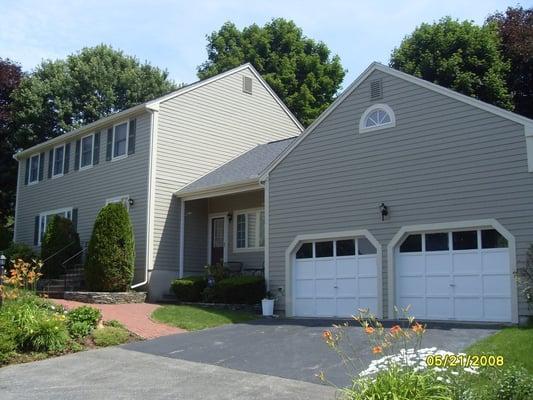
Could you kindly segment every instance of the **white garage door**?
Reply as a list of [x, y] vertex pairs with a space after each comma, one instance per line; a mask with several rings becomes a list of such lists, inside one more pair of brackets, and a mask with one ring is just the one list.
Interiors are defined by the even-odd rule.
[[303, 243], [296, 252], [293, 269], [293, 292], [294, 316], [331, 316], [348, 317], [358, 313], [357, 308], [369, 308], [373, 313], [377, 313], [377, 259], [376, 248], [365, 238], [352, 238], [348, 239], [327, 240]]
[[414, 234], [408, 236], [396, 251], [396, 304], [402, 307], [411, 306], [410, 314], [421, 319], [476, 321], [492, 321], [507, 322], [511, 321], [511, 276], [509, 262], [509, 252], [507, 240], [494, 229]]

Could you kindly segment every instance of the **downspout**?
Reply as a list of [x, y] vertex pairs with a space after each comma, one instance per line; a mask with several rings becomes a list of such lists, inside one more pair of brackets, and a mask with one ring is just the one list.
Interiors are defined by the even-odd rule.
[[146, 220], [147, 224], [146, 229], [145, 269], [144, 278], [142, 281], [131, 286], [131, 290], [146, 285], [148, 282], [150, 268], [152, 263], [153, 243], [153, 238], [154, 214], [153, 210], [154, 206], [155, 190], [155, 174], [157, 151], [157, 134], [159, 110], [158, 104], [147, 106], [147, 108], [150, 113], [150, 120], [151, 124], [150, 128], [149, 159], [147, 189], [147, 207]]

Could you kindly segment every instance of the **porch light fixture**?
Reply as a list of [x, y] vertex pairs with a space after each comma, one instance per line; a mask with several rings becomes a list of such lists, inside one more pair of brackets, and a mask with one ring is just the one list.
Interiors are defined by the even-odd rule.
[[129, 198], [128, 201], [129, 206], [133, 206], [134, 204], [134, 200], [131, 198]]
[[381, 215], [381, 220], [384, 221], [385, 217], [389, 214], [388, 207], [383, 203], [381, 203], [379, 207], [379, 208]]
[[232, 222], [233, 214], [230, 212], [228, 212], [227, 217], [228, 218], [228, 222]]

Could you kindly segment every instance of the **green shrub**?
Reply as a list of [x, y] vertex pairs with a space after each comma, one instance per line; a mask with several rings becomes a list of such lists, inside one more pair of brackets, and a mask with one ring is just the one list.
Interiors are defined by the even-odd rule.
[[205, 288], [207, 284], [207, 280], [202, 276], [192, 276], [176, 280], [171, 283], [171, 288], [180, 302], [181, 301], [191, 302], [202, 301], [202, 293]]
[[6, 270], [9, 270], [13, 262], [18, 259], [21, 259], [26, 262], [30, 262], [35, 259], [39, 258], [38, 254], [34, 251], [32, 247], [22, 243], [15, 243], [13, 242], [3, 252], [8, 261]]
[[451, 387], [442, 380], [438, 381], [438, 375], [434, 371], [418, 372], [411, 369], [392, 368], [379, 373], [372, 378], [355, 379], [352, 387], [343, 390], [346, 399], [353, 400], [387, 400], [391, 399], [398, 400], [453, 400], [453, 393]]
[[[57, 215], [52, 217], [47, 227], [41, 246], [41, 258], [44, 263], [42, 270], [44, 278], [57, 278], [63, 271], [62, 263], [79, 253], [81, 250], [80, 240], [78, 235], [71, 220]], [[69, 261], [69, 266], [79, 262], [80, 258], [76, 257]]]
[[34, 324], [31, 325], [31, 329], [27, 330], [24, 347], [32, 351], [49, 352], [59, 352], [65, 350], [69, 340], [69, 335], [64, 321], [57, 316], [45, 316], [37, 319]]
[[67, 345], [69, 338], [64, 315], [54, 312], [48, 302], [35, 296], [29, 295], [24, 295], [23, 297], [5, 303], [1, 310], [2, 322], [5, 324], [11, 324], [14, 328], [14, 334], [13, 338], [16, 344], [17, 350], [26, 351], [32, 351], [55, 352], [62, 351]]
[[116, 320], [107, 320], [109, 321], [104, 321], [104, 326], [111, 327], [126, 329], [124, 325], [120, 322]]
[[85, 271], [86, 282], [90, 290], [97, 291], [127, 291], [132, 283], [134, 271], [134, 261], [135, 257], [133, 231], [129, 215], [124, 205], [117, 203], [105, 205], [96, 218], [89, 245]]
[[129, 337], [129, 332], [123, 328], [111, 327], [109, 326], [93, 331], [93, 337], [94, 343], [98, 346], [102, 347], [111, 346], [122, 344], [128, 341]]
[[102, 316], [100, 310], [89, 306], [82, 306], [72, 310], [67, 313], [67, 327], [70, 334], [73, 338], [82, 338], [89, 335], [97, 325]]
[[499, 374], [495, 383], [489, 386], [494, 392], [489, 395], [488, 399], [501, 400], [528, 400], [533, 399], [533, 376], [527, 372], [524, 368], [512, 367]]
[[17, 347], [16, 336], [16, 329], [12, 322], [0, 314], [0, 365], [6, 362], [9, 358], [15, 351]]
[[247, 276], [238, 276], [224, 279], [217, 283], [211, 288], [205, 292], [207, 300], [219, 303], [238, 304], [256, 304], [262, 299], [265, 294], [265, 283], [263, 277]]
[[13, 240], [13, 222], [9, 222], [4, 224], [0, 224], [0, 250], [6, 250], [9, 246], [10, 245], [12, 240]]

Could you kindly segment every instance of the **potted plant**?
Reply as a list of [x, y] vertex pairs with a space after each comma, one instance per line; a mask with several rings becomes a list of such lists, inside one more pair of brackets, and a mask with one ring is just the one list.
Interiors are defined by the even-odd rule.
[[[275, 301], [277, 300], [277, 296], [271, 291], [267, 291], [264, 298], [262, 300], [262, 315], [265, 316], [273, 316], [274, 306]], [[282, 289], [280, 287], [279, 290], [281, 294]]]

